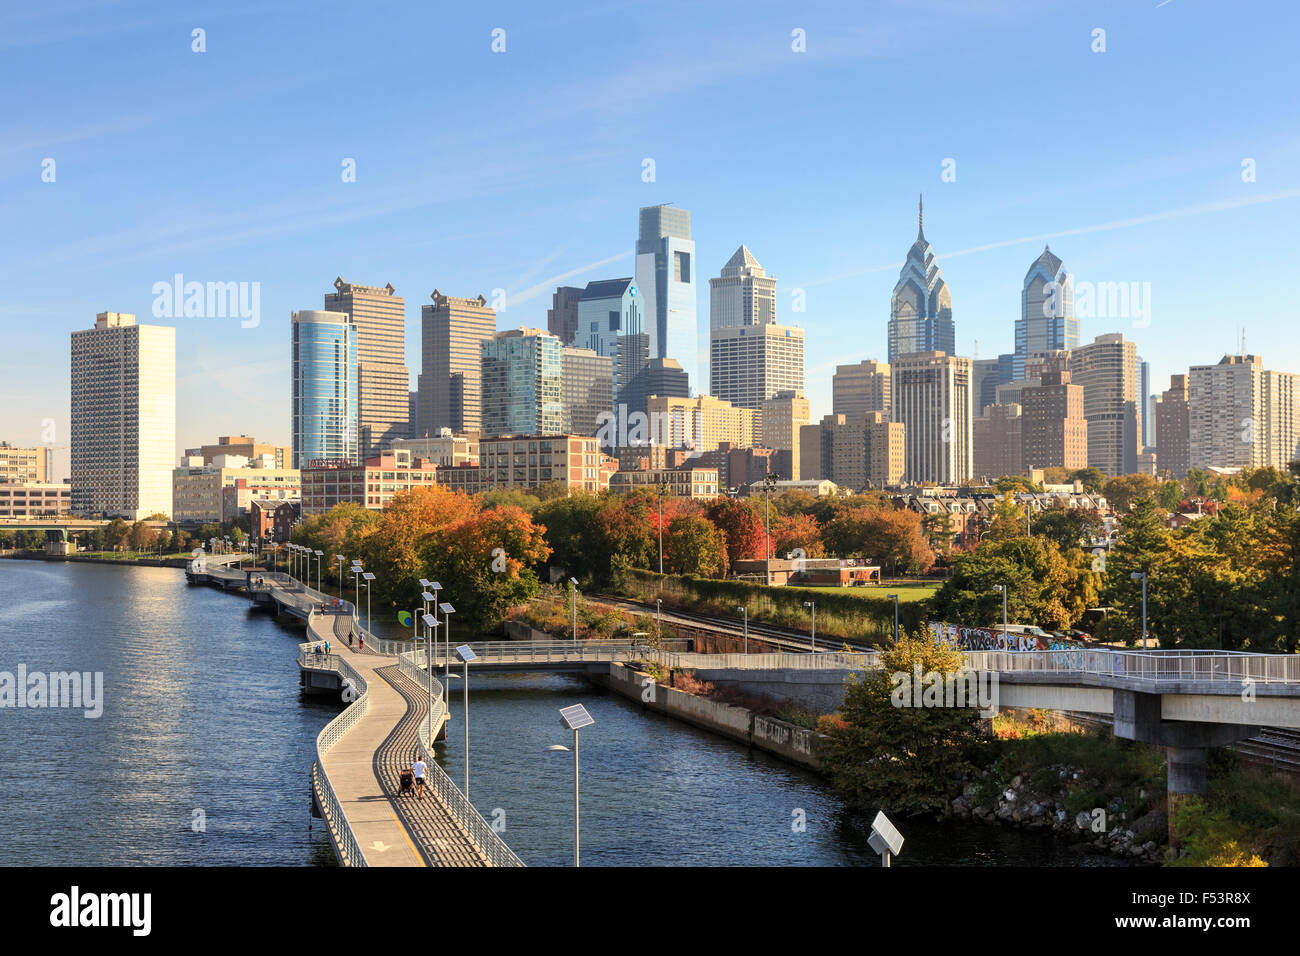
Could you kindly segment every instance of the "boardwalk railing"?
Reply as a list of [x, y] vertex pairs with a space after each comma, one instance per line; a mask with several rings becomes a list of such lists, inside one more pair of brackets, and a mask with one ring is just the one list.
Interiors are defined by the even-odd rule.
[[[368, 707], [368, 688], [366, 682], [347, 661], [336, 655], [328, 655], [346, 683], [350, 682], [357, 698], [322, 729], [317, 738], [317, 755], [313, 768], [313, 781], [322, 811], [334, 833], [340, 858], [344, 866], [368, 866], [367, 861], [340, 805], [323, 763], [323, 756], [366, 714]], [[307, 657], [317, 642], [299, 646], [299, 661]]]
[[868, 669], [880, 667], [878, 652], [849, 653], [833, 652], [812, 654], [783, 652], [746, 654], [740, 653], [715, 654], [689, 653], [642, 648], [640, 652], [641, 659], [649, 660], [668, 668], [707, 669], [765, 669], [820, 670]]
[[969, 667], [979, 670], [993, 670], [1010, 673], [1079, 673], [1153, 683], [1168, 682], [1217, 682], [1237, 684], [1245, 680], [1261, 683], [1300, 683], [1300, 655], [1264, 654], [1210, 650], [1161, 650], [1151, 651], [1085, 648], [1076, 649], [1010, 652], [1006, 651], [978, 651], [965, 653]]
[[[483, 818], [472, 804], [456, 786], [434, 758], [429, 737], [429, 726], [440, 727], [446, 710], [441, 683], [435, 679], [433, 685], [435, 694], [432, 720], [421, 720], [418, 734], [420, 755], [428, 767], [428, 784], [439, 797], [461, 829], [482, 852], [491, 865], [500, 867], [525, 866], [520, 859]], [[423, 652], [409, 651], [398, 656], [403, 673], [422, 687], [427, 687], [427, 671], [418, 663], [423, 657]]]

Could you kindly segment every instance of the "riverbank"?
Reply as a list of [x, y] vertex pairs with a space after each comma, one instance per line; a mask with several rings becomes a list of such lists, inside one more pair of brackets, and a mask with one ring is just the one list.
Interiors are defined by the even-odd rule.
[[127, 557], [108, 554], [80, 554], [54, 555], [39, 551], [10, 551], [0, 553], [0, 558], [61, 563], [91, 563], [138, 567], [153, 567], [184, 568], [193, 557], [187, 554], [157, 558]]

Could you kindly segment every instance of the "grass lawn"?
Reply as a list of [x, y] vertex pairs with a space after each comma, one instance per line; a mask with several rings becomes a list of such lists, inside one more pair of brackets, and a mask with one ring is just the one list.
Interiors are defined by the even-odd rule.
[[833, 593], [862, 598], [885, 598], [887, 595], [897, 593], [901, 603], [920, 601], [934, 597], [942, 582], [901, 583], [845, 587], [823, 586], [785, 585], [784, 588], [817, 593]]

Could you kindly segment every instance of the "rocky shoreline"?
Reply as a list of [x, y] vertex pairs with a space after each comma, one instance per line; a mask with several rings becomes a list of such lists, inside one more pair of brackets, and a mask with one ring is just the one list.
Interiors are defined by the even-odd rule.
[[[1165, 813], [1155, 808], [1131, 820], [1132, 812], [1121, 797], [1114, 797], [1104, 806], [1070, 812], [1066, 789], [1084, 787], [1098, 791], [1102, 789], [1100, 781], [1088, 777], [1086, 771], [1065, 765], [1054, 765], [1049, 768], [1059, 785], [1042, 792], [1031, 787], [1023, 775], [1016, 775], [1010, 781], [1001, 784], [990, 770], [979, 771], [963, 779], [961, 793], [950, 801], [949, 810], [954, 819], [1034, 830], [1050, 830], [1063, 838], [1077, 843], [1081, 853], [1102, 854], [1124, 859], [1136, 865], [1158, 865], [1163, 862], [1168, 825]], [[1147, 794], [1143, 790], [1138, 796], [1145, 801]]]

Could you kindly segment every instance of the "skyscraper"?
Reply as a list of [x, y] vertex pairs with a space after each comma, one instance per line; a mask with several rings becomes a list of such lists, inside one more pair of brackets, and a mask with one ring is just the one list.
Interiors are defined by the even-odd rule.
[[1060, 258], [1055, 256], [1046, 245], [1043, 252], [1030, 266], [1023, 283], [1021, 301], [1021, 316], [1016, 322], [1012, 380], [1026, 379], [1026, 361], [1034, 353], [1076, 348], [1079, 344], [1077, 320], [1074, 311], [1072, 284]]
[[1151, 411], [1153, 397], [1150, 392], [1150, 364], [1138, 355], [1139, 381], [1139, 409], [1141, 417], [1140, 444], [1141, 449], [1154, 445], [1154, 424], [1153, 415]]
[[358, 402], [357, 335], [349, 314], [341, 312], [305, 310], [292, 313], [292, 467], [298, 470], [317, 460], [345, 461], [357, 465], [362, 459], [358, 431]]
[[777, 321], [775, 300], [776, 278], [768, 275], [746, 246], [741, 245], [722, 269], [719, 277], [710, 278], [710, 328], [761, 325]]
[[783, 390], [764, 402], [761, 407], [761, 442], [764, 447], [785, 453], [789, 460], [788, 479], [799, 480], [801, 475], [800, 432], [802, 427], [810, 423], [811, 409], [809, 400], [800, 392], [792, 390]]
[[972, 477], [974, 464], [971, 359], [947, 355], [940, 350], [906, 355], [891, 363], [893, 392], [892, 418], [905, 425], [905, 480], [915, 483], [957, 484]]
[[698, 370], [699, 337], [697, 327], [695, 265], [695, 245], [692, 239], [690, 212], [669, 205], [640, 208], [638, 239], [636, 245], [636, 283], [644, 297], [645, 328], [649, 336], [649, 358], [676, 358], [696, 388], [701, 380]]
[[1269, 460], [1268, 409], [1268, 373], [1263, 367], [1261, 358], [1256, 355], [1225, 355], [1218, 364], [1190, 367], [1188, 381], [1189, 430], [1189, 467], [1256, 467], [1274, 463]]
[[646, 411], [645, 401], [647, 396], [646, 370], [649, 359], [649, 336], [645, 330], [645, 316], [643, 301], [638, 284], [630, 278], [589, 282], [579, 301], [578, 311], [579, 317], [575, 343], [614, 360], [614, 379], [615, 403], [624, 406], [627, 414]]
[[481, 429], [481, 343], [492, 338], [496, 331], [496, 315], [482, 295], [472, 299], [447, 296], [435, 289], [431, 296], [433, 304], [422, 306], [422, 368], [418, 381], [418, 418], [415, 437], [436, 436], [442, 428], [449, 428], [455, 433], [476, 432]]
[[558, 337], [539, 329], [520, 328], [497, 332], [492, 339], [481, 341], [482, 428], [484, 436], [528, 435], [550, 435], [562, 433], [563, 411], [561, 385], [561, 346]]
[[93, 329], [71, 332], [71, 503], [74, 514], [117, 516], [136, 521], [155, 513], [172, 516], [172, 471], [175, 460], [175, 328], [137, 325], [134, 314], [98, 313]]
[[349, 283], [338, 276], [334, 282], [335, 292], [324, 295], [324, 310], [349, 314], [356, 337], [358, 372], [358, 426], [359, 454], [364, 458], [376, 455], [394, 440], [407, 437], [409, 429], [409, 370], [405, 362], [405, 328], [404, 297], [394, 296], [394, 286], [372, 287]]
[[892, 393], [890, 364], [874, 360], [864, 360], [858, 363], [837, 366], [832, 378], [833, 414], [844, 415], [852, 421], [867, 412], [878, 411], [889, 417]]
[[1163, 392], [1155, 406], [1157, 463], [1160, 470], [1168, 473], [1176, 481], [1185, 477], [1189, 469], [1189, 406], [1188, 377], [1184, 375], [1172, 375], [1170, 389]]
[[918, 208], [918, 237], [910, 249], [891, 298], [891, 315], [888, 328], [888, 360], [892, 363], [899, 355], [940, 350], [950, 356], [955, 352], [955, 326], [952, 316], [951, 297], [930, 245], [923, 235], [923, 207]]
[[560, 286], [554, 292], [552, 306], [547, 313], [547, 327], [549, 332], [559, 338], [562, 345], [569, 346], [574, 344], [578, 329], [578, 304], [583, 292], [583, 288], [577, 287]]
[[785, 390], [802, 392], [804, 388], [804, 334], [802, 329], [769, 323], [762, 325], [719, 327], [710, 330], [710, 393], [737, 406], [759, 409], [764, 401]]
[[999, 361], [996, 357], [992, 359], [973, 359], [972, 364], [973, 386], [973, 411], [976, 417], [982, 415], [985, 407], [996, 402], [996, 390], [998, 385], [1002, 383], [999, 376]]
[[596, 435], [601, 413], [609, 413], [614, 407], [614, 362], [611, 357], [603, 356], [589, 349], [564, 346], [561, 351], [561, 391], [563, 410], [562, 430], [565, 434], [587, 436]]
[[1087, 420], [1088, 466], [1097, 468], [1110, 478], [1136, 472], [1140, 431], [1139, 372], [1135, 343], [1125, 340], [1122, 332], [1096, 336], [1093, 342], [1070, 351], [1068, 360], [1071, 382], [1084, 388], [1084, 415]]
[[1087, 467], [1088, 441], [1088, 424], [1084, 414], [1084, 388], [1072, 383], [1068, 370], [1043, 373], [1040, 385], [1028, 385], [1021, 392], [1022, 414], [1021, 432], [1022, 438], [1021, 462], [1024, 469], [1058, 467], [1074, 470]]

